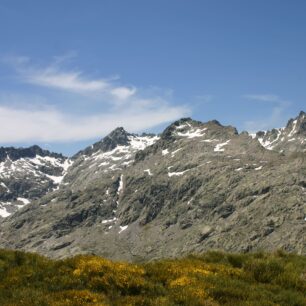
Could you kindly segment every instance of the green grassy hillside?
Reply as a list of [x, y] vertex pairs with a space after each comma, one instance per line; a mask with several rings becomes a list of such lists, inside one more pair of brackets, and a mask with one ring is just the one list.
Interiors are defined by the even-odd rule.
[[77, 256], [73, 258], [57, 261], [48, 259], [39, 255], [7, 250], [0, 250], [0, 305], [23, 305], [27, 306], [38, 305], [134, 305], [154, 305], [158, 306], [169, 305], [203, 305], [207, 306], [224, 305], [256, 305], [260, 306], [271, 305], [297, 306], [306, 305], [306, 257], [278, 252], [274, 254], [257, 253], [253, 254], [229, 254], [218, 252], [209, 252], [202, 255], [194, 256], [173, 260], [162, 260], [150, 263], [134, 264], [114, 262], [95, 256]]

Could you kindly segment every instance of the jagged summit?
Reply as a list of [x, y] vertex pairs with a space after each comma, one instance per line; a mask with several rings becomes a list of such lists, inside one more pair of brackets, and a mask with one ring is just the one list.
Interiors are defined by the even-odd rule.
[[177, 120], [171, 124], [162, 132], [161, 137], [162, 139], [170, 141], [173, 140], [175, 140], [175, 135], [176, 131], [185, 127], [190, 127], [199, 125], [202, 122], [196, 121], [194, 120], [188, 117], [189, 118], [182, 118], [178, 120]]
[[90, 146], [80, 151], [71, 158], [75, 160], [81, 156], [91, 156], [99, 152], [109, 152], [113, 150], [117, 147], [124, 146], [131, 146], [135, 149], [142, 149], [156, 140], [157, 140], [158, 136], [154, 134], [143, 133], [140, 135], [127, 132], [123, 127], [118, 127], [115, 129], [102, 139]]
[[99, 150], [105, 152], [113, 150], [116, 146], [121, 145], [125, 146], [129, 144], [129, 138], [127, 138], [133, 134], [128, 133], [123, 127], [117, 127], [111, 132], [106, 136], [99, 141], [88, 147], [83, 150], [80, 151], [73, 156], [72, 159], [76, 160], [75, 159], [82, 155], [91, 155]]
[[96, 150], [101, 150], [105, 152], [113, 150], [117, 145], [125, 146], [129, 144], [129, 138], [127, 138], [133, 134], [128, 133], [123, 127], [118, 127], [109, 134], [103, 138], [103, 140], [93, 145], [93, 152], [98, 151]]
[[197, 137], [201, 137], [205, 135], [209, 137], [217, 136], [222, 139], [223, 138], [230, 137], [234, 135], [238, 135], [238, 132], [236, 128], [231, 126], [223, 126], [220, 122], [216, 120], [212, 120], [207, 122], [203, 122], [191, 119], [192, 118], [183, 118], [176, 121], [169, 126], [164, 131], [161, 135], [161, 138], [168, 141], [174, 141], [178, 138], [185, 136], [189, 138]]
[[285, 128], [275, 128], [271, 130], [267, 131], [260, 131], [256, 133], [256, 137], [263, 147], [269, 150], [274, 150], [287, 153], [294, 152], [306, 152], [306, 115], [304, 111], [301, 111], [297, 117], [289, 120]]
[[114, 149], [115, 146], [120, 145], [128, 145], [129, 141], [129, 138], [127, 138], [133, 134], [128, 133], [123, 127], [119, 127], [114, 130], [107, 136], [103, 139], [103, 142], [105, 142], [105, 144], [108, 150], [110, 150]]
[[96, 180], [102, 175], [110, 175], [115, 171], [122, 170], [133, 163], [136, 152], [138, 152], [155, 143], [160, 138], [154, 134], [147, 134], [143, 133], [141, 136], [127, 132], [123, 127], [118, 127], [101, 140], [81, 151], [72, 157], [73, 164], [65, 178], [65, 183], [69, 183], [84, 187]]
[[208, 125], [209, 123], [214, 124], [219, 126], [223, 126], [218, 120], [214, 119], [210, 121], [208, 121]]
[[298, 116], [294, 119], [290, 119], [287, 124], [286, 127], [287, 130], [294, 131], [291, 133], [298, 134], [306, 133], [306, 113], [303, 111], [301, 111]]
[[[264, 148], [271, 150], [274, 149], [279, 151], [284, 150], [291, 152], [298, 150], [298, 151], [306, 145], [306, 141], [303, 135], [306, 130], [306, 115], [304, 111], [301, 111], [298, 117], [289, 120], [286, 128], [277, 129], [273, 129], [270, 131], [258, 131], [255, 136]], [[175, 141], [177, 137], [188, 136], [187, 138], [196, 137], [206, 134], [211, 137], [226, 138], [232, 137], [239, 134], [236, 128], [232, 126], [224, 126], [217, 120], [211, 120], [207, 122], [203, 122], [195, 120], [189, 117], [185, 117], [175, 121], [166, 128], [160, 135], [161, 139], [165, 141]], [[132, 139], [136, 139], [138, 137], [149, 137], [156, 138], [157, 136], [153, 134], [144, 134], [140, 136], [127, 132], [122, 126], [115, 129], [101, 140], [74, 155], [72, 158], [74, 160], [83, 155], [87, 155], [89, 156], [99, 151], [104, 152], [108, 152], [113, 150], [118, 146], [127, 146], [131, 144]], [[294, 137], [290, 137], [294, 134], [299, 135], [297, 142]], [[284, 133], [286, 134], [282, 137]]]
[[23, 148], [5, 147], [0, 147], [0, 162], [6, 160], [4, 159], [9, 158], [13, 161], [15, 161], [21, 158], [33, 158], [38, 155], [42, 157], [49, 156], [51, 157], [65, 159], [65, 157], [61, 154], [48, 151], [43, 149], [37, 145], [34, 145], [27, 148]]

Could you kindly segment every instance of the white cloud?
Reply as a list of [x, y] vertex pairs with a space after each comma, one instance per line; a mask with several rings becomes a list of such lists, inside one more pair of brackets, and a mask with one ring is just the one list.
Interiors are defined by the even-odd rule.
[[129, 98], [135, 94], [136, 92], [136, 88], [120, 87], [118, 87], [111, 90], [112, 95], [120, 100], [125, 100]]
[[7, 143], [35, 141], [60, 142], [67, 141], [77, 141], [102, 137], [118, 126], [124, 126], [129, 132], [136, 132], [145, 130], [166, 122], [172, 121], [180, 117], [189, 115], [189, 110], [184, 107], [173, 107], [165, 105], [153, 110], [144, 109], [142, 110], [130, 110], [119, 112], [112, 112], [101, 114], [82, 116], [73, 116], [62, 113], [57, 110], [49, 108], [33, 110], [20, 109], [0, 106], [0, 142]]

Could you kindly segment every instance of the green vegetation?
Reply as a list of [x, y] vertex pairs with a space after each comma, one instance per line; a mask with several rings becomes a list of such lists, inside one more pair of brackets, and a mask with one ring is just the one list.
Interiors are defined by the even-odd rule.
[[306, 257], [278, 252], [271, 254], [262, 253], [246, 254], [230, 254], [219, 252], [209, 252], [202, 255], [193, 255], [182, 259], [170, 260], [162, 260], [150, 263], [132, 264], [111, 261], [95, 256], [78, 256], [64, 260], [54, 261], [38, 255], [16, 251], [0, 250], [0, 305], [23, 305], [27, 306], [62, 305], [151, 305], [162, 306], [183, 305], [202, 306], [230, 305], [234, 306], [256, 305], [260, 306], [271, 305], [299, 306], [306, 305]]

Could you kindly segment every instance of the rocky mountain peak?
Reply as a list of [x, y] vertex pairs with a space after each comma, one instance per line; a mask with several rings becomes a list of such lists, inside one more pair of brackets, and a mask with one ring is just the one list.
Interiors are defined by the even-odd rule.
[[91, 155], [96, 152], [100, 150], [103, 152], [107, 152], [112, 150], [118, 146], [118, 145], [123, 146], [125, 146], [129, 144], [129, 137], [133, 135], [129, 133], [122, 127], [118, 127], [115, 129], [106, 136], [101, 140], [88, 147], [83, 150], [80, 151], [71, 158], [75, 159], [83, 155]]
[[110, 175], [112, 177], [118, 175], [115, 173], [122, 171], [134, 162], [136, 154], [155, 143], [160, 138], [156, 135], [143, 133], [142, 135], [132, 134], [125, 131], [123, 127], [118, 127], [100, 141], [73, 156], [73, 164], [65, 178], [65, 183], [75, 186], [78, 188], [85, 188], [95, 180], [99, 180], [101, 176], [106, 176]]
[[215, 120], [208, 121], [208, 124], [211, 124], [216, 125], [222, 127], [223, 126], [219, 121], [214, 119]]
[[299, 117], [306, 117], [306, 113], [305, 112], [301, 110], [299, 114]]
[[294, 119], [290, 119], [287, 124], [286, 127], [287, 130], [292, 131], [291, 135], [292, 134], [299, 134], [306, 133], [306, 113], [303, 111], [301, 111], [298, 116]]
[[297, 117], [289, 120], [286, 126], [287, 127], [274, 129], [267, 131], [260, 131], [256, 133], [256, 137], [263, 147], [269, 150], [273, 150], [290, 153], [291, 152], [306, 152], [306, 115], [304, 111], [301, 111]]
[[0, 162], [1, 162], [8, 158], [12, 160], [13, 161], [15, 161], [21, 158], [33, 158], [37, 155], [43, 157], [47, 156], [61, 159], [65, 159], [65, 157], [61, 154], [51, 152], [47, 150], [45, 150], [41, 148], [37, 145], [33, 145], [33, 146], [26, 148], [3, 147], [0, 147]]
[[172, 126], [180, 126], [180, 125], [188, 123], [192, 125], [195, 124], [201, 124], [201, 122], [193, 119], [189, 117], [185, 117], [175, 121], [175, 122], [170, 125], [170, 126], [174, 125]]
[[201, 122], [197, 121], [194, 120], [188, 117], [186, 118], [182, 118], [174, 122], [164, 130], [165, 131], [161, 134], [161, 138], [164, 140], [172, 141], [176, 139], [177, 133], [180, 130], [184, 130], [192, 128], [201, 124]]
[[128, 137], [132, 135], [125, 131], [126, 130], [122, 127], [119, 127], [114, 130], [108, 135], [103, 139], [103, 150], [108, 151], [112, 150], [113, 149], [118, 145], [125, 146], [129, 144], [129, 139]]
[[165, 130], [162, 134], [161, 137], [163, 140], [174, 141], [178, 138], [183, 137], [193, 138], [194, 137], [199, 137], [205, 134], [213, 136], [217, 136], [221, 138], [231, 137], [238, 134], [237, 129], [231, 126], [223, 126], [220, 122], [216, 120], [212, 120], [204, 123], [199, 121], [194, 120], [190, 118], [183, 118], [176, 121], [167, 128]]

